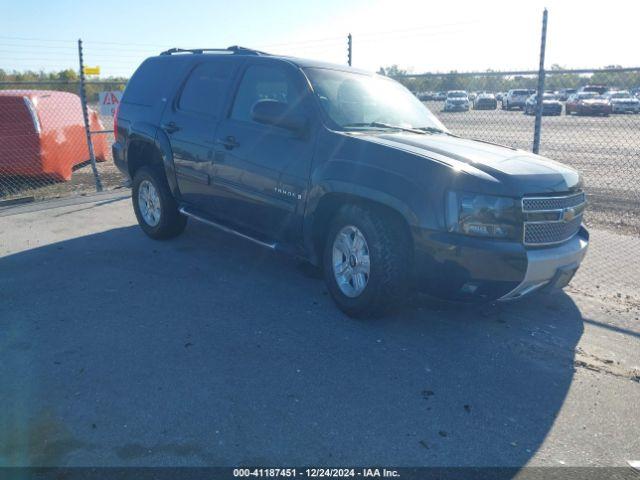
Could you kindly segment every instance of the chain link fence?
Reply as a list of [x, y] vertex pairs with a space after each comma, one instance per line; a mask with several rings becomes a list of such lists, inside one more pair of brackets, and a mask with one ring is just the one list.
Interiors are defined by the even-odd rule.
[[[637, 275], [640, 270], [640, 67], [585, 70], [553, 70], [546, 73], [542, 110], [539, 154], [575, 168], [582, 173], [589, 203], [585, 221], [591, 232], [590, 257], [573, 283], [574, 287], [590, 294], [608, 297], [640, 305]], [[454, 134], [532, 151], [535, 125], [537, 72], [482, 72], [474, 73], [423, 74], [398, 78], [422, 99], [429, 108]], [[462, 103], [456, 104], [456, 97], [446, 100], [446, 91], [463, 90]]]

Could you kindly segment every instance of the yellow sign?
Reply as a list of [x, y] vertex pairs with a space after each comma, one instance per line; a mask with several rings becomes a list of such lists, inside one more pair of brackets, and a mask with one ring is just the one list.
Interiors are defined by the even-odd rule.
[[100, 73], [100, 68], [99, 66], [91, 67], [85, 66], [83, 70], [85, 75], [99, 75]]

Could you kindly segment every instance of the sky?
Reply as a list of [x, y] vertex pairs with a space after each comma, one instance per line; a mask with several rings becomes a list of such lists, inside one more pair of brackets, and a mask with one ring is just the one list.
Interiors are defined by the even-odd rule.
[[230, 1], [208, 0], [110, 0], [106, 2], [61, 0], [0, 0], [0, 68], [6, 71], [77, 69], [77, 38], [83, 38], [85, 65], [101, 66], [101, 76], [129, 76], [143, 59], [167, 48], [221, 47], [240, 45], [276, 53], [346, 64], [347, 34], [353, 34], [353, 65], [370, 71], [395, 64], [414, 73], [425, 72], [538, 69], [542, 11], [546, 7], [549, 13], [546, 66], [557, 64], [569, 68], [599, 68], [609, 65], [640, 66], [637, 44], [640, 24], [640, 0], [610, 0], [606, 2], [589, 0], [484, 0], [480, 1], [378, 0], [240, 0]]

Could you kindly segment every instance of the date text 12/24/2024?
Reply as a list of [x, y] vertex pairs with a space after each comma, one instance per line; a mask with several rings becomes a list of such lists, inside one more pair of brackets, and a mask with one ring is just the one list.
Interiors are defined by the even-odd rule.
[[394, 478], [401, 477], [397, 470], [381, 468], [363, 468], [359, 469], [353, 468], [307, 468], [303, 469], [287, 468], [237, 468], [233, 470], [233, 476], [237, 478], [248, 477], [279, 478], [294, 478], [298, 477], [317, 478], [355, 478], [359, 477], [366, 478]]

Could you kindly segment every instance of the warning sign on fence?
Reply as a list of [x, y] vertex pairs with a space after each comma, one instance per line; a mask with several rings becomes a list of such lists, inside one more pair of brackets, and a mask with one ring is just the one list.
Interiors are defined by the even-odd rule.
[[106, 115], [113, 116], [115, 111], [121, 100], [122, 96], [122, 91], [106, 91], [99, 93], [99, 113], [102, 115]]

